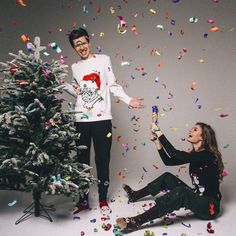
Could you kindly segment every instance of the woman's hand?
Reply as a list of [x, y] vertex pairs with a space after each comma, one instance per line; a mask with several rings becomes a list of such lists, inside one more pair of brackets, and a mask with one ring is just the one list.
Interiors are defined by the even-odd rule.
[[157, 113], [153, 113], [152, 116], [152, 123], [155, 123], [157, 126], [158, 122], [158, 114]]
[[[163, 147], [159, 139], [157, 134], [151, 131], [153, 130], [151, 128], [150, 139], [156, 146], [157, 150], [163, 149], [161, 148]], [[158, 131], [156, 132], [160, 132], [162, 131]]]
[[155, 123], [151, 123], [151, 133], [158, 138], [162, 135], [163, 135], [163, 132], [161, 131], [159, 126]]
[[156, 134], [157, 131], [160, 131], [160, 129], [158, 125], [157, 124], [157, 123], [152, 122], [151, 127], [151, 132], [154, 134]]
[[155, 135], [152, 131], [150, 135], [150, 139], [153, 143], [154, 142], [158, 139], [157, 135]]

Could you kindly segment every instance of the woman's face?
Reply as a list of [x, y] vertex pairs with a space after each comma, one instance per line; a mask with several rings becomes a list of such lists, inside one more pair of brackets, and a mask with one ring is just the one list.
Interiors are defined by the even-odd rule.
[[202, 134], [202, 129], [200, 125], [196, 125], [192, 127], [189, 132], [189, 137], [188, 135], [187, 141], [188, 141], [193, 144], [196, 144], [203, 141]]

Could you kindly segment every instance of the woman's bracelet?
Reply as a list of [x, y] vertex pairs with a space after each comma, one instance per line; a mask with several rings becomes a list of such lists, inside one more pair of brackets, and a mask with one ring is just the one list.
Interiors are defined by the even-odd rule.
[[159, 126], [157, 129], [153, 129], [153, 132], [161, 131], [160, 130]]

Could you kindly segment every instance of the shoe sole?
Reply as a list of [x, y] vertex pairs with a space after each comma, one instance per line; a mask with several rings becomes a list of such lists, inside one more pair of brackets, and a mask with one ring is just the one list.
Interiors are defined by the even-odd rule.
[[115, 220], [117, 221], [116, 222], [121, 229], [122, 230], [124, 230], [127, 226], [127, 224], [123, 218], [119, 218]]

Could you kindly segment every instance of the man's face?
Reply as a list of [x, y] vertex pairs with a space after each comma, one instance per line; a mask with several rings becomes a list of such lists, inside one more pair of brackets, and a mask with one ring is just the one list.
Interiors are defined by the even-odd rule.
[[90, 46], [88, 41], [86, 37], [84, 36], [80, 37], [78, 39], [74, 39], [73, 42], [74, 48], [81, 58], [83, 60], [88, 59], [91, 54], [90, 50]]

